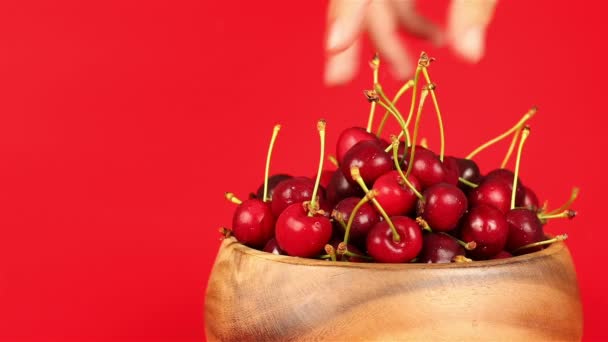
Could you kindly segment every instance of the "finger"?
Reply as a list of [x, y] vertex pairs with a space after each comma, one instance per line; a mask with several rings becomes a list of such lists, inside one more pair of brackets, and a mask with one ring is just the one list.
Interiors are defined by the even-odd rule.
[[337, 53], [346, 49], [355, 42], [363, 30], [364, 20], [367, 8], [371, 0], [331, 0], [329, 5], [328, 14], [328, 33], [326, 43], [326, 49], [328, 53]]
[[448, 16], [448, 38], [454, 51], [466, 59], [476, 62], [484, 56], [486, 29], [492, 18], [497, 1], [495, 0], [452, 0]]
[[368, 14], [366, 20], [370, 39], [377, 49], [381, 57], [389, 62], [395, 77], [401, 80], [405, 79], [413, 73], [413, 61], [411, 57], [407, 52], [397, 32], [397, 18], [393, 12], [389, 2], [383, 1], [375, 1], [370, 5]]
[[359, 40], [356, 40], [350, 47], [336, 54], [328, 55], [325, 66], [324, 80], [326, 85], [331, 86], [343, 84], [353, 79], [358, 69], [358, 65], [361, 51], [361, 44]]
[[417, 11], [414, 0], [392, 0], [392, 6], [399, 19], [402, 26], [410, 33], [421, 38], [429, 41], [438, 46], [442, 45], [444, 41], [443, 32], [438, 26], [423, 16]]

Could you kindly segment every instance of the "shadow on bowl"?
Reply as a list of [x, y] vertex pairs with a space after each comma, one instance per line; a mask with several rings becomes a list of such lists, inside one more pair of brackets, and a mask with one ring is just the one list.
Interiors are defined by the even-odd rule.
[[540, 251], [511, 258], [467, 263], [437, 264], [392, 264], [335, 262], [276, 255], [246, 247], [231, 237], [222, 242], [208, 285], [205, 303], [206, 336], [209, 341], [418, 341], [501, 340], [508, 341], [555, 340], [580, 341], [582, 333], [583, 319], [576, 275], [570, 254], [564, 243], [556, 243]]

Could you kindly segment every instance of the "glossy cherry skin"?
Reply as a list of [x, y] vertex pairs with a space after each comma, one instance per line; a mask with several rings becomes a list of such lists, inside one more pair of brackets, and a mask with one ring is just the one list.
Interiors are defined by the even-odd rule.
[[465, 255], [465, 249], [458, 243], [456, 239], [446, 234], [438, 233], [433, 233], [429, 234], [426, 234], [423, 239], [423, 248], [418, 258], [418, 262], [423, 263], [451, 263], [454, 257], [458, 255]]
[[509, 211], [506, 215], [506, 220], [509, 226], [509, 230], [508, 237], [505, 249], [512, 252], [518, 248], [531, 243], [542, 241], [544, 237], [543, 225], [535, 212], [525, 208], [516, 208]]
[[440, 183], [432, 186], [425, 190], [423, 194], [424, 200], [418, 201], [418, 212], [434, 231], [438, 231], [442, 232], [449, 231], [457, 227], [460, 220], [465, 213], [468, 207], [468, 202], [465, 194], [457, 186], [445, 183]]
[[[446, 180], [446, 170], [436, 154], [431, 151], [420, 146], [416, 146], [414, 154], [414, 164], [411, 172], [419, 181], [423, 189], [425, 189], [435, 184], [441, 183]], [[404, 170], [408, 168], [410, 151], [409, 149], [407, 154], [404, 158]]]
[[[349, 241], [360, 241], [364, 239], [373, 226], [380, 221], [380, 216], [371, 204], [367, 202], [360, 207], [355, 216], [352, 223], [349, 235]], [[333, 213], [334, 216], [339, 216], [346, 225], [354, 208], [361, 199], [356, 197], [349, 197], [339, 202], [335, 207]], [[338, 224], [339, 228], [342, 233], [342, 237], [345, 232], [341, 225]]]
[[[386, 212], [388, 216], [406, 215], [411, 213], [414, 211], [418, 198], [412, 190], [403, 180], [398, 171], [390, 171], [381, 176], [374, 182], [373, 189], [377, 192], [375, 198]], [[408, 180], [417, 191], [421, 191], [421, 187], [419, 181], [412, 175], [408, 176]]]
[[261, 248], [271, 239], [274, 234], [274, 228], [275, 218], [268, 202], [264, 202], [258, 199], [249, 199], [238, 205], [233, 216], [232, 233], [236, 239], [245, 245], [257, 248]]
[[354, 146], [347, 152], [341, 165], [341, 170], [350, 182], [354, 182], [351, 176], [351, 168], [355, 166], [359, 168], [360, 174], [365, 183], [371, 186], [376, 179], [382, 175], [392, 170], [394, 165], [388, 153], [384, 151], [384, 150], [377, 141], [362, 141]]
[[394, 216], [391, 219], [395, 227], [401, 238], [400, 242], [394, 242], [392, 232], [390, 227], [386, 221], [379, 222], [372, 228], [368, 234], [366, 242], [367, 252], [376, 262], [387, 263], [399, 263], [408, 262], [415, 258], [422, 249], [422, 233], [420, 227], [415, 221], [408, 217], [400, 216]]
[[326, 189], [327, 196], [327, 200], [332, 204], [336, 204], [341, 200], [348, 197], [362, 197], [364, 194], [363, 190], [361, 189], [359, 185], [352, 183], [347, 179], [341, 169], [335, 170], [329, 183]]
[[489, 205], [500, 210], [502, 213], [506, 213], [510, 210], [511, 196], [511, 189], [504, 180], [497, 178], [489, 178], [482, 181], [479, 186], [471, 190], [468, 197], [469, 202], [471, 206], [485, 205]]
[[295, 203], [286, 208], [277, 219], [275, 230], [275, 237], [277, 242], [281, 249], [291, 256], [306, 257], [313, 257], [321, 254], [332, 235], [332, 226], [331, 222], [327, 217], [317, 215], [310, 217], [304, 207], [303, 203]]
[[[478, 185], [481, 180], [481, 174], [478, 166], [473, 160], [460, 158], [455, 158], [457, 162], [459, 170], [459, 177]], [[461, 184], [464, 186], [468, 187], [467, 185]]]
[[[495, 169], [488, 173], [483, 179], [491, 179], [493, 178], [503, 180], [509, 187], [510, 192], [513, 188], [514, 174], [512, 171], [505, 169]], [[524, 191], [523, 189], [524, 185], [519, 177], [517, 184], [516, 203], [519, 201], [523, 201]], [[509, 192], [509, 199], [512, 193]]]
[[362, 127], [351, 127], [342, 131], [337, 141], [336, 156], [341, 165], [346, 154], [353, 146], [362, 141], [374, 141], [378, 139], [375, 135], [368, 132]]
[[465, 217], [461, 226], [460, 231], [461, 237], [464, 242], [469, 242], [473, 241], [477, 244], [476, 248], [468, 252], [474, 257], [480, 259], [485, 259], [490, 258], [502, 251], [506, 244], [509, 231], [508, 224], [502, 212], [494, 207], [487, 205], [481, 205], [473, 207]]
[[[292, 204], [311, 200], [315, 181], [306, 177], [293, 177], [295, 178], [288, 179], [281, 182], [275, 187], [272, 198], [271, 206], [273, 214], [277, 217], [281, 214], [283, 210]], [[325, 193], [323, 188], [320, 186], [318, 192], [322, 206], [325, 199]]]
[[443, 165], [445, 173], [444, 181], [442, 182], [458, 186], [459, 182], [458, 178], [460, 175], [460, 170], [457, 158], [452, 157], [448, 156], [444, 156]]
[[[293, 178], [291, 175], [285, 174], [274, 174], [276, 175], [271, 175], [268, 179], [268, 193], [267, 195], [269, 199], [271, 199], [274, 192], [274, 190], [279, 183], [285, 180]], [[262, 183], [258, 188], [256, 192], [256, 198], [261, 199], [263, 200], [264, 184]]]
[[531, 188], [523, 186], [523, 192], [524, 194], [522, 200], [518, 202], [516, 199], [516, 205], [519, 207], [523, 207], [536, 212], [540, 209], [540, 206], [538, 198]]
[[279, 246], [275, 238], [271, 238], [266, 244], [263, 249], [263, 251], [273, 254], [278, 255], [286, 255], [286, 254]]
[[514, 256], [510, 253], [506, 251], [500, 251], [499, 253], [490, 258], [491, 259], [503, 259], [512, 257]]

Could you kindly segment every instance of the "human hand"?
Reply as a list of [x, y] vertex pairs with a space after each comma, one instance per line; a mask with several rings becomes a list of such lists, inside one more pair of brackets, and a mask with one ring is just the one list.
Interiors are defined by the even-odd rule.
[[413, 74], [416, 59], [409, 54], [399, 37], [398, 32], [399, 26], [411, 34], [422, 38], [438, 46], [448, 44], [454, 52], [466, 60], [476, 63], [483, 57], [485, 45], [485, 31], [492, 17], [497, 0], [452, 0], [449, 7], [447, 28], [445, 32], [416, 11], [414, 0], [330, 0], [328, 11], [328, 32], [326, 44], [326, 58], [325, 81], [326, 85], [338, 85], [350, 81], [358, 70], [361, 48], [360, 36], [365, 31], [381, 56], [388, 62], [396, 78], [404, 80]]

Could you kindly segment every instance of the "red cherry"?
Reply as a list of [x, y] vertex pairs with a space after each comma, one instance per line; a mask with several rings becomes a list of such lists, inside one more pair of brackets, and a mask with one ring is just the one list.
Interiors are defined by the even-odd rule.
[[341, 132], [341, 133], [337, 141], [336, 156], [339, 163], [342, 164], [345, 155], [353, 146], [362, 141], [374, 141], [378, 139], [375, 135], [368, 132], [362, 127], [351, 127]]
[[366, 184], [372, 184], [379, 177], [385, 173], [391, 171], [394, 165], [388, 153], [384, 151], [384, 150], [377, 141], [362, 141], [351, 148], [346, 154], [343, 161], [340, 166], [342, 171], [348, 180], [354, 183], [350, 173], [351, 167], [358, 167], [360, 171], [361, 176]]
[[499, 253], [490, 258], [491, 259], [502, 259], [509, 258], [513, 256], [512, 254], [506, 251], [500, 251]]
[[[370, 203], [365, 203], [358, 210], [351, 226], [350, 233], [350, 239], [353, 241], [362, 241], [374, 225], [380, 221], [380, 216], [372, 206]], [[334, 209], [332, 216], [336, 217], [337, 216], [345, 223], [348, 221], [353, 210], [360, 200], [360, 198], [354, 197], [349, 197], [339, 202]], [[340, 224], [339, 226], [343, 238], [344, 229]]]
[[[435, 184], [444, 182], [446, 178], [446, 171], [438, 156], [431, 151], [420, 146], [416, 146], [414, 157], [414, 164], [412, 167], [411, 172], [419, 181], [423, 189], [425, 189]], [[407, 154], [404, 159], [404, 169], [408, 168], [409, 160], [409, 149]]]
[[367, 250], [369, 255], [378, 262], [391, 263], [397, 263], [408, 262], [415, 258], [422, 249], [422, 233], [418, 224], [413, 220], [407, 217], [399, 216], [391, 217], [391, 219], [400, 237], [400, 241], [396, 243], [393, 239], [393, 233], [387, 221], [380, 222], [375, 225], [368, 234], [366, 244]]
[[502, 251], [506, 243], [509, 231], [508, 224], [502, 212], [495, 208], [488, 205], [480, 205], [470, 210], [469, 214], [465, 217], [460, 230], [461, 237], [464, 242], [476, 241], [477, 247], [470, 252], [475, 258], [484, 259], [491, 257]]
[[[281, 214], [283, 210], [292, 204], [311, 200], [315, 181], [306, 177], [297, 177], [288, 179], [281, 182], [275, 187], [271, 204], [272, 211], [275, 217], [277, 217]], [[324, 191], [320, 186], [319, 191], [319, 197], [324, 200], [325, 196]], [[321, 206], [323, 206], [323, 202], [321, 202]]]
[[[283, 174], [277, 174], [270, 176], [268, 180], [268, 192], [267, 196], [270, 200], [272, 197], [274, 190], [279, 183], [285, 180], [293, 178], [291, 175]], [[258, 188], [256, 192], [255, 198], [257, 198], [263, 200], [264, 184], [262, 183]]]
[[236, 239], [245, 245], [257, 248], [263, 247], [274, 234], [274, 226], [275, 220], [268, 202], [263, 202], [257, 199], [249, 199], [238, 205], [233, 216], [232, 233]]
[[[418, 199], [416, 195], [408, 185], [404, 181], [398, 171], [391, 171], [381, 176], [374, 182], [373, 189], [376, 191], [375, 198], [381, 205], [386, 212], [388, 216], [406, 215], [413, 212]], [[419, 182], [412, 174], [408, 178], [409, 182], [419, 191], [422, 189]]]
[[[459, 177], [460, 177], [470, 182], [476, 184], [480, 184], [482, 177], [478, 166], [472, 159], [455, 158], [458, 165], [459, 173]], [[461, 183], [461, 187], [466, 187], [467, 191], [470, 188], [466, 185]]]
[[278, 245], [275, 238], [271, 238], [266, 244], [263, 249], [263, 251], [277, 255], [286, 255], [286, 254]]
[[[495, 169], [488, 173], [484, 178], [484, 180], [494, 178], [499, 179], [503, 181], [508, 185], [509, 189], [509, 200], [511, 196], [511, 192], [513, 188], [513, 183], [515, 175], [512, 171], [505, 169]], [[517, 189], [516, 196], [516, 202], [520, 202], [523, 201], [524, 192], [523, 188], [524, 186], [520, 177], [517, 182], [516, 189]]]
[[335, 170], [329, 183], [326, 190], [327, 194], [327, 199], [330, 203], [335, 204], [341, 200], [348, 197], [362, 197], [364, 194], [361, 188], [357, 185], [349, 181], [340, 169]]
[[423, 194], [424, 200], [418, 202], [419, 206], [418, 210], [422, 217], [434, 231], [448, 231], [456, 228], [460, 220], [466, 211], [468, 206], [468, 202], [466, 196], [457, 186], [445, 183], [439, 183], [428, 188]]
[[525, 208], [516, 208], [509, 211], [506, 215], [506, 220], [509, 225], [509, 230], [506, 248], [507, 250], [512, 252], [521, 247], [529, 244], [541, 241], [544, 239], [543, 225], [535, 212]]
[[303, 203], [295, 203], [286, 208], [278, 218], [276, 223], [275, 232], [277, 243], [288, 255], [302, 257], [313, 257], [321, 253], [332, 235], [332, 225], [328, 217], [316, 215], [309, 217]]
[[510, 210], [511, 192], [509, 185], [502, 179], [498, 178], [485, 178], [479, 185], [479, 186], [471, 190], [468, 197], [469, 202], [472, 207], [480, 205], [489, 205], [500, 210], [502, 213], [506, 213]]
[[457, 240], [449, 235], [441, 233], [433, 233], [429, 234], [426, 234], [423, 239], [423, 248], [417, 262], [426, 263], [448, 263], [452, 262], [453, 258], [458, 255], [465, 256], [465, 249], [459, 244]]
[[536, 212], [540, 209], [539, 201], [538, 198], [531, 188], [523, 186], [523, 191], [523, 199], [519, 202], [516, 201], [516, 205], [519, 207], [523, 207]]
[[456, 158], [448, 156], [444, 157], [443, 165], [445, 173], [445, 177], [443, 182], [457, 186], [459, 185], [460, 170], [458, 162]]

